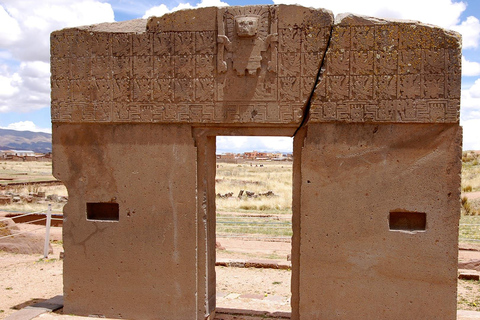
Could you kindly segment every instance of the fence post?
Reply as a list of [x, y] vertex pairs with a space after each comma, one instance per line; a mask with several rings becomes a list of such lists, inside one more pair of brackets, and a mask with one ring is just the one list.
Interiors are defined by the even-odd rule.
[[49, 249], [50, 237], [51, 216], [51, 204], [48, 204], [47, 214], [46, 221], [46, 231], [45, 236], [44, 253], [44, 257], [45, 259], [48, 258]]

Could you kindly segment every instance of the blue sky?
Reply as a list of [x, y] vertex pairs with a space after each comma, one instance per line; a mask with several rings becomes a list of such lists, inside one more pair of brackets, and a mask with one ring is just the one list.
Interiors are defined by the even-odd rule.
[[[461, 124], [464, 128], [464, 150], [480, 148], [480, 0], [408, 0], [396, 1], [374, 0], [261, 0], [257, 1], [247, 0], [202, 0], [198, 2], [183, 0], [172, 1], [132, 0], [0, 0], [0, 128], [51, 132], [50, 115], [50, 96], [49, 35], [52, 31], [67, 27], [105, 22], [120, 21], [147, 17], [151, 15], [159, 15], [179, 9], [206, 6], [294, 3], [306, 6], [329, 9], [335, 14], [348, 12], [384, 18], [406, 19], [417, 20], [460, 32], [463, 36], [463, 50]], [[291, 150], [291, 139], [270, 139], [262, 138], [254, 140], [227, 137], [218, 139], [217, 151], [238, 151], [247, 149], [287, 151]]]

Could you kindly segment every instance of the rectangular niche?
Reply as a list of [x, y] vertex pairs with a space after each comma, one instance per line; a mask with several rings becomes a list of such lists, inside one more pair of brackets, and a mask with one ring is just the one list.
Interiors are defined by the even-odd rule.
[[390, 212], [389, 219], [389, 229], [396, 231], [426, 231], [426, 213], [422, 212], [403, 212]]
[[87, 220], [112, 221], [119, 221], [119, 207], [118, 203], [87, 203]]

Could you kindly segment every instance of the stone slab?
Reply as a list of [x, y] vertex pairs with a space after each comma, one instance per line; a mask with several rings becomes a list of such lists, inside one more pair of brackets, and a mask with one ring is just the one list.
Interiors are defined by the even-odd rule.
[[26, 309], [43, 309], [47, 311], [55, 311], [63, 307], [63, 295], [58, 295], [52, 298], [35, 304], [30, 306], [27, 306]]
[[5, 320], [28, 320], [33, 319], [46, 312], [46, 310], [44, 309], [31, 308], [29, 309], [25, 308], [18, 311], [12, 314], [5, 318]]
[[473, 320], [480, 319], [480, 312], [478, 311], [462, 310], [458, 310], [457, 313], [457, 320]]
[[[221, 131], [230, 135], [294, 135], [294, 167], [292, 261], [292, 319], [343, 318], [454, 318], [457, 258], [461, 140], [459, 117], [461, 44], [459, 34], [425, 24], [343, 15], [334, 22], [332, 13], [326, 10], [280, 5], [243, 6], [178, 11], [158, 18], [59, 30], [51, 34], [51, 69], [54, 175], [65, 183], [71, 196], [64, 210], [64, 292], [66, 313], [134, 318], [204, 319], [215, 310], [215, 138]], [[281, 266], [260, 261], [223, 261], [223, 266]]]
[[58, 295], [52, 298], [35, 304], [24, 308], [20, 310], [5, 318], [5, 320], [28, 320], [36, 318], [38, 316], [47, 312], [51, 312], [59, 309], [63, 307], [63, 295]]

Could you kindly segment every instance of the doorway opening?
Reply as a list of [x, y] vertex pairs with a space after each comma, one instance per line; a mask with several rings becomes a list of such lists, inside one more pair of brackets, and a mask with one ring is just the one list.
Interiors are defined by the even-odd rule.
[[217, 311], [222, 308], [271, 312], [291, 312], [291, 280], [292, 222], [293, 138], [288, 137], [238, 136], [216, 136], [215, 207], [216, 297]]

